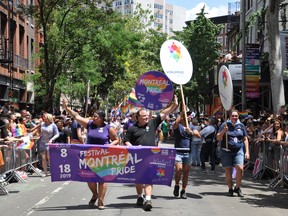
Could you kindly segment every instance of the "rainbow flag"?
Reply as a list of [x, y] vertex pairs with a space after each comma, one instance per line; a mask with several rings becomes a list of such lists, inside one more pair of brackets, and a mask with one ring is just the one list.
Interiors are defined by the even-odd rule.
[[13, 137], [18, 137], [23, 136], [27, 134], [27, 131], [25, 125], [19, 124], [17, 124], [14, 128], [13, 126], [11, 130]]
[[134, 89], [132, 89], [132, 91], [129, 95], [127, 101], [128, 103], [135, 107], [144, 107], [144, 105], [140, 103], [137, 99], [136, 94]]
[[29, 136], [25, 136], [21, 138], [22, 140], [23, 141], [19, 141], [17, 148], [18, 149], [32, 149], [34, 145], [34, 141], [29, 139], [31, 138]]
[[249, 114], [248, 111], [240, 111], [239, 114], [240, 115], [244, 118], [248, 117]]
[[121, 110], [122, 114], [126, 115], [127, 114], [130, 112], [130, 104], [126, 103], [128, 104], [123, 105], [121, 108]]
[[222, 106], [216, 106], [213, 110], [213, 111], [212, 115], [215, 116], [221, 113], [222, 111]]
[[123, 103], [122, 101], [121, 103], [113, 108], [112, 108], [111, 112], [111, 116], [116, 117], [114, 116], [119, 116], [121, 112], [121, 107]]

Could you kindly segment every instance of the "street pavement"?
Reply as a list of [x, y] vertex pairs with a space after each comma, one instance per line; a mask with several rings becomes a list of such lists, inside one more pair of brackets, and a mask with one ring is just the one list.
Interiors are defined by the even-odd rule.
[[[120, 216], [151, 215], [192, 216], [226, 216], [230, 215], [237, 216], [259, 215], [264, 216], [283, 216], [288, 214], [288, 192], [287, 188], [279, 187], [272, 189], [268, 187], [270, 181], [266, 180], [254, 180], [249, 169], [245, 173], [245, 177], [242, 183], [242, 190], [245, 196], [244, 198], [226, 196], [227, 188], [224, 177], [224, 171], [219, 165], [214, 172], [202, 173], [199, 167], [191, 167], [189, 179], [189, 184], [186, 190], [188, 197], [187, 199], [174, 198], [173, 193], [174, 180], [171, 187], [165, 186], [155, 185], [152, 198], [153, 208], [151, 212], [146, 212], [141, 208], [135, 205], [137, 196], [133, 184], [123, 184], [109, 183], [107, 193], [105, 199], [105, 210], [98, 210], [97, 207], [89, 208], [87, 204], [92, 197], [86, 183], [78, 182], [51, 182], [50, 177], [41, 178], [33, 174], [27, 179], [27, 183], [13, 183], [4, 187], [9, 191], [9, 195], [0, 195], [0, 214], [11, 216], [55, 216], [59, 215], [63, 216], [114, 215]], [[163, 143], [161, 146], [166, 147], [173, 147], [172, 144]], [[208, 162], [206, 167], [210, 168]]]

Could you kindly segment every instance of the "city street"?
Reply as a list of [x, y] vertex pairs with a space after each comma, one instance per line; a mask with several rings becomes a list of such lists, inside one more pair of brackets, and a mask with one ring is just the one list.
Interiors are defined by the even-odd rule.
[[[10, 184], [5, 188], [9, 191], [9, 195], [0, 195], [0, 203], [1, 215], [18, 216], [44, 216], [53, 215], [70, 216], [79, 215], [83, 216], [92, 215], [122, 215], [124, 216], [149, 214], [150, 215], [188, 215], [239, 216], [245, 215], [278, 216], [282, 216], [287, 215], [288, 203], [287, 199], [288, 195], [288, 190], [284, 188], [278, 187], [275, 189], [268, 188], [269, 181], [265, 180], [255, 180], [251, 178], [251, 172], [246, 170], [246, 175], [242, 185], [242, 190], [245, 196], [244, 198], [240, 198], [235, 195], [231, 197], [224, 196], [227, 191], [224, 179], [224, 172], [221, 167], [217, 167], [215, 173], [211, 172], [204, 173], [200, 171], [199, 167], [191, 167], [191, 169], [187, 191], [188, 198], [187, 200], [173, 198], [173, 188], [174, 182], [172, 182], [172, 187], [155, 185], [154, 189], [153, 204], [153, 208], [151, 212], [146, 212], [135, 205], [136, 199], [136, 195], [134, 185], [120, 184], [109, 183], [105, 201], [106, 210], [102, 211], [97, 209], [97, 207], [91, 208], [87, 205], [91, 197], [89, 190], [86, 183], [76, 182], [51, 182], [50, 177], [43, 178], [33, 175], [28, 178], [27, 183], [16, 183]], [[164, 146], [173, 146], [166, 143]]]

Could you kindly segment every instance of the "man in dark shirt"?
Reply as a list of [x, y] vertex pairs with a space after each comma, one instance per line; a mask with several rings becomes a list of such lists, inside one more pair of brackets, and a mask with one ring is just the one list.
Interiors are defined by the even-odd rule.
[[[174, 96], [174, 100], [172, 104], [167, 108], [162, 111], [156, 118], [150, 119], [148, 110], [143, 108], [138, 111], [136, 116], [137, 122], [132, 126], [128, 130], [125, 136], [124, 135], [123, 143], [128, 146], [135, 146], [139, 145], [148, 146], [155, 146], [156, 135], [156, 131], [161, 122], [166, 119], [167, 116], [177, 109], [178, 105], [178, 100], [176, 96]], [[152, 208], [151, 196], [152, 196], [153, 185], [144, 184], [135, 184], [138, 197], [136, 205], [141, 206], [144, 204], [144, 210], [149, 212]], [[143, 193], [144, 188], [145, 197], [146, 201], [144, 202]]]

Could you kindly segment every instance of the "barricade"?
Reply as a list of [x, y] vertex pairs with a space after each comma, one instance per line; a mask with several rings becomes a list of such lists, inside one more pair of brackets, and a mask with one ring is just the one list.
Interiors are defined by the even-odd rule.
[[30, 169], [34, 171], [32, 172], [35, 172], [37, 176], [39, 176], [44, 177], [34, 165], [34, 164], [39, 162], [38, 155], [35, 153], [37, 152], [38, 138], [31, 138], [35, 142], [33, 146], [30, 147], [32, 148], [19, 147], [19, 145], [18, 141], [2, 141], [2, 148], [1, 148], [4, 161], [4, 167], [0, 170], [0, 174], [2, 175], [6, 175], [7, 177], [4, 182], [0, 182], [0, 190], [1, 194], [8, 194], [8, 192], [5, 188], [9, 181], [13, 179], [22, 183], [26, 183], [26, 181], [17, 171], [24, 169], [28, 170]]
[[274, 142], [267, 140], [258, 140], [250, 143], [250, 151], [251, 157], [250, 162], [254, 164], [253, 175], [254, 179], [262, 179], [265, 173], [269, 173], [273, 175], [273, 179], [269, 182], [269, 187], [275, 188], [279, 185], [288, 185], [287, 179], [288, 181], [287, 154], [287, 143], [283, 142]]

